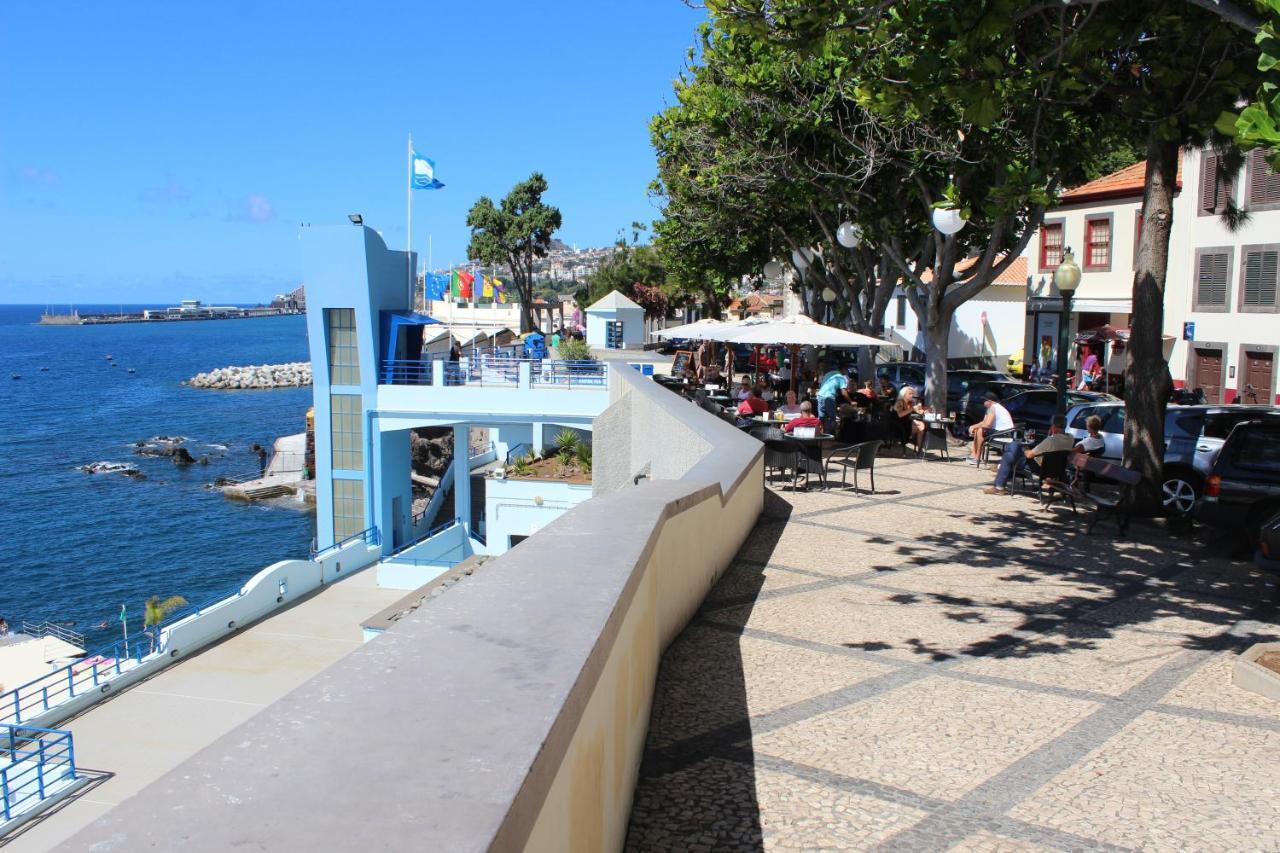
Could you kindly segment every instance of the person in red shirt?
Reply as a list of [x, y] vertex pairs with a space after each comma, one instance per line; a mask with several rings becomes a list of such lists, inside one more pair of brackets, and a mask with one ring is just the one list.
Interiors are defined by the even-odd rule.
[[737, 410], [738, 419], [744, 422], [759, 414], [763, 414], [769, 412], [769, 404], [762, 397], [759, 387], [753, 387], [748, 395], [740, 404]]
[[823, 424], [821, 420], [814, 415], [812, 402], [806, 400], [800, 404], [801, 413], [800, 416], [789, 421], [782, 427], [783, 431], [787, 433], [791, 433], [798, 427], [802, 428], [807, 427], [815, 427], [819, 432], [823, 432]]

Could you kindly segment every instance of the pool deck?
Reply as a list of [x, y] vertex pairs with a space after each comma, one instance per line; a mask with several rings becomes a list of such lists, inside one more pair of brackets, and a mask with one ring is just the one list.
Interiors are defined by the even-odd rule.
[[664, 654], [626, 848], [632, 851], [804, 850], [967, 851], [1120, 850], [1280, 850], [1280, 704], [1232, 685], [1231, 661], [1253, 642], [1280, 637], [1274, 584], [1246, 562], [1218, 557], [1212, 531], [1175, 532], [1137, 521], [1123, 540], [1109, 523], [1088, 536], [1068, 511], [1045, 513], [1029, 498], [982, 495], [992, 473], [963, 464], [886, 459], [876, 465], [877, 496], [834, 491], [771, 493], [757, 527], [691, 624]]
[[404, 591], [376, 587], [376, 569], [369, 568], [319, 591], [292, 607], [262, 621], [128, 689], [58, 726], [73, 732], [78, 769], [95, 778], [86, 788], [0, 842], [3, 853], [32, 853], [49, 850], [110, 809], [361, 645], [361, 622], [404, 595]]

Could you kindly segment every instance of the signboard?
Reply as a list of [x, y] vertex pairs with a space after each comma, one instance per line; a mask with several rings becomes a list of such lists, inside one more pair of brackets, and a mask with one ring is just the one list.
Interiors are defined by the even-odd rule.
[[1195, 341], [1195, 322], [1193, 321], [1183, 322], [1183, 339], [1189, 341]]
[[690, 365], [693, 353], [687, 350], [678, 350], [674, 356], [671, 371], [672, 377], [683, 377], [686, 368]]
[[1060, 316], [1056, 313], [1045, 312], [1036, 315], [1036, 332], [1031, 362], [1036, 376], [1045, 377], [1056, 374]]

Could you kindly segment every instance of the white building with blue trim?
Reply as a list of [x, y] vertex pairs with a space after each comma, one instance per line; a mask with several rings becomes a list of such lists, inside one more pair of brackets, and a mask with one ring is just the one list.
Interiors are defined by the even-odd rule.
[[[431, 344], [442, 328], [437, 319], [413, 312], [413, 292], [407, 272], [417, 261], [389, 248], [375, 231], [363, 226], [304, 227], [301, 237], [308, 306], [307, 321], [314, 381], [317, 527], [317, 548], [321, 551], [357, 537], [380, 549], [379, 584], [414, 589], [473, 554], [500, 554], [592, 494], [590, 486], [554, 480], [506, 479], [504, 465], [517, 455], [542, 453], [563, 429], [589, 437], [595, 417], [608, 405], [608, 364], [576, 364], [523, 358], [520, 347], [471, 348], [458, 362]], [[426, 509], [414, 513], [410, 431], [443, 426], [454, 430], [454, 457]], [[472, 453], [472, 429], [488, 430], [488, 446]], [[484, 488], [483, 502], [473, 491]]]

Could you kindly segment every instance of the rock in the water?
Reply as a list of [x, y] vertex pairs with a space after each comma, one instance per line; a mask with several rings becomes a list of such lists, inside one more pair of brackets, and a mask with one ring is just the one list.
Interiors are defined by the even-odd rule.
[[100, 461], [80, 466], [79, 470], [87, 474], [110, 473], [120, 473], [135, 479], [146, 479], [144, 475], [131, 464], [105, 461]]
[[178, 447], [171, 453], [171, 461], [175, 465], [184, 467], [195, 463], [196, 461], [185, 447]]
[[226, 367], [198, 374], [186, 383], [193, 387], [219, 389], [263, 389], [285, 387], [304, 387], [312, 384], [311, 366], [309, 362], [296, 362], [282, 365], [259, 365]]

